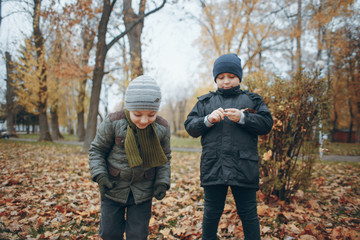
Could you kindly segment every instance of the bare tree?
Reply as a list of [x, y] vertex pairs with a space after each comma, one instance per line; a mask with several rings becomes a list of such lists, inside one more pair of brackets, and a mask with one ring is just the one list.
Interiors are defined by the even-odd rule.
[[143, 70], [141, 52], [141, 39], [140, 41], [142, 31], [144, 24], [144, 19], [146, 0], [141, 0], [139, 6], [138, 14], [135, 13], [132, 7], [132, 0], [124, 0], [123, 3], [124, 16], [124, 20], [125, 26], [127, 30], [131, 27], [133, 23], [139, 21], [139, 23], [134, 27], [128, 31], [127, 36], [129, 41], [130, 51], [130, 61], [131, 79], [143, 74]]
[[147, 13], [140, 16], [134, 21], [126, 27], [126, 30], [121, 33], [114, 38], [107, 44], [106, 41], [106, 36], [108, 23], [116, 1], [104, 0], [103, 3], [103, 9], [102, 14], [98, 28], [98, 41], [96, 47], [96, 52], [95, 65], [93, 73], [92, 86], [89, 110], [87, 124], [87, 129], [83, 146], [83, 151], [87, 151], [89, 149], [91, 141], [93, 140], [96, 134], [97, 120], [98, 113], [98, 109], [100, 98], [101, 87], [104, 74], [105, 61], [107, 53], [113, 45], [127, 34], [138, 24], [142, 22], [144, 18], [156, 12], [162, 8], [165, 4], [167, 0], [163, 0], [161, 5]]
[[[39, 141], [52, 141], [49, 129], [47, 115], [46, 111], [47, 109], [47, 81], [46, 68], [45, 63], [41, 60], [41, 65], [36, 67], [41, 68], [41, 76], [39, 80], [39, 101], [38, 105], [39, 115], [40, 137]], [[40, 13], [41, 0], [34, 0], [34, 5], [33, 28], [33, 37], [35, 42], [36, 50], [36, 54], [38, 59], [42, 58], [45, 50], [44, 45], [44, 39], [42, 33], [40, 29], [40, 17], [41, 11]]]
[[0, 29], [1, 27], [2, 17], [1, 12], [2, 0], [0, 0]]
[[302, 0], [298, 0], [298, 8], [297, 19], [297, 23], [295, 31], [296, 47], [297, 45], [296, 52], [296, 65], [297, 73], [300, 74], [302, 66], [301, 42], [302, 28]]
[[[78, 97], [77, 114], [77, 130], [78, 140], [80, 141], [84, 141], [85, 137], [85, 108], [84, 103], [86, 92], [85, 93], [88, 76], [84, 75], [80, 81], [80, 85]], [[89, 60], [90, 52], [93, 47], [94, 43], [95, 33], [90, 28], [90, 27], [85, 25], [82, 30], [82, 38], [83, 42], [82, 57], [81, 63], [82, 67], [84, 66], [88, 66]]]
[[[51, 104], [50, 110], [51, 118], [51, 130], [53, 140], [59, 140], [64, 138], [60, 132], [59, 125], [59, 117], [58, 113], [60, 102], [60, 94], [52, 94], [54, 98], [50, 100]], [[55, 68], [59, 68], [60, 62], [61, 62], [62, 48], [61, 40], [62, 40], [60, 31], [58, 28], [56, 31], [56, 37], [55, 41], [52, 56], [50, 58], [55, 60], [55, 63], [50, 65], [54, 65]], [[53, 81], [56, 89], [60, 89], [60, 79], [57, 75]]]
[[278, 31], [273, 23], [274, 21], [271, 15], [275, 15], [275, 13], [268, 13], [269, 3], [266, 1], [256, 1], [258, 0], [242, 1], [238, 0], [234, 1], [213, 1], [199, 0], [202, 8], [201, 16], [199, 20], [201, 27], [202, 34], [199, 36], [198, 40], [200, 47], [203, 51], [204, 58], [204, 62], [208, 65], [212, 64], [215, 57], [227, 53], [232, 52], [238, 55], [247, 55], [243, 63], [243, 67], [250, 70], [257, 65], [261, 65], [262, 55], [266, 50], [270, 50], [282, 42], [282, 39], [275, 39]]

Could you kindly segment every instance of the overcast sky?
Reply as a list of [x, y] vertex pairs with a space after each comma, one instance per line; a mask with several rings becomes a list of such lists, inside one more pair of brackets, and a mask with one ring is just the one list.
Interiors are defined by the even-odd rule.
[[196, 1], [188, 1], [185, 6], [180, 4], [166, 4], [163, 9], [151, 15], [145, 19], [144, 30], [142, 36], [142, 49], [143, 55], [144, 73], [155, 78], [161, 88], [163, 97], [162, 104], [173, 98], [180, 98], [192, 96], [193, 91], [196, 90], [199, 78], [198, 76], [199, 68], [201, 68], [200, 61], [201, 56], [197, 47], [194, 43], [200, 32], [200, 27], [196, 20], [189, 17], [189, 13], [198, 18], [200, 11], [199, 3]]
[[166, 97], [176, 95], [185, 94], [189, 93], [189, 88], [193, 88], [198, 78], [197, 74], [200, 67], [200, 57], [198, 48], [194, 43], [200, 32], [200, 27], [194, 19], [184, 18], [184, 11], [190, 11], [195, 15], [198, 15], [200, 10], [197, 3], [187, 3], [187, 8], [183, 10], [180, 5], [167, 5], [159, 12], [151, 16], [145, 20], [144, 35], [144, 40], [145, 44], [143, 50], [145, 62], [144, 63], [146, 70], [157, 79], [165, 93]]
[[[24, 43], [24, 36], [28, 36], [31, 32], [31, 16], [24, 12], [21, 4], [17, 3], [10, 3], [2, 2], [1, 15], [3, 19], [2, 20], [0, 28], [0, 102], [5, 101], [6, 82], [3, 80], [6, 79], [6, 64], [3, 58], [5, 55], [5, 51], [9, 51], [13, 56], [17, 51], [20, 45]], [[17, 12], [16, 15], [12, 13]]]

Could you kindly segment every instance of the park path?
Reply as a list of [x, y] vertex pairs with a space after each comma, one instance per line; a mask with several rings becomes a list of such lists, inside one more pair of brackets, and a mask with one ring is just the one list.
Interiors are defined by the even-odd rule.
[[[360, 156], [352, 156], [332, 155], [323, 155], [323, 156], [321, 159], [324, 161], [335, 161], [354, 162], [360, 162]], [[201, 152], [201, 149], [197, 148], [182, 148], [172, 147], [171, 149], [172, 151], [183, 152]], [[53, 142], [64, 144], [77, 145], [82, 146], [83, 144], [83, 142], [73, 141], [66, 141], [60, 140], [56, 140]], [[12, 140], [26, 141], [33, 142], [37, 141], [36, 139], [32, 139], [14, 138], [9, 138]]]

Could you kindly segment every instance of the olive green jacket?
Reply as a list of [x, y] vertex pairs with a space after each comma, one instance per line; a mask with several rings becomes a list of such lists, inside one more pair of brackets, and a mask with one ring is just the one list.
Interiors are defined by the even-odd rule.
[[[170, 178], [171, 172], [170, 165], [170, 161], [159, 167], [151, 168], [135, 167], [130, 169], [124, 146], [127, 130], [128, 123], [124, 111], [120, 111], [108, 115], [98, 128], [96, 136], [89, 149], [89, 165], [92, 178], [94, 181], [99, 174], [104, 173], [108, 174], [112, 182], [114, 187], [106, 192], [105, 196], [117, 202], [126, 203], [131, 189], [136, 204], [152, 199], [154, 192], [154, 187], [159, 184], [165, 184], [169, 190], [170, 184]], [[170, 137], [170, 127], [167, 121], [158, 115], [155, 121], [155, 129], [166, 157], [171, 160]]]

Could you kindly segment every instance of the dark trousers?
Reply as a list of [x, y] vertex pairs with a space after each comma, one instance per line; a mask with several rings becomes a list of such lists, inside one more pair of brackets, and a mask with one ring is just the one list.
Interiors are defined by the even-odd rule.
[[[256, 189], [238, 187], [234, 186], [230, 186], [232, 191], [233, 196], [236, 204], [237, 212], [242, 222], [245, 240], [260, 240], [260, 228], [257, 210], [256, 193]], [[219, 221], [223, 212], [227, 193], [229, 186], [225, 185], [215, 185], [213, 186], [204, 186], [204, 192], [205, 206], [203, 220], [203, 231], [202, 240], [217, 240], [217, 232]]]
[[[128, 202], [125, 204], [118, 203], [107, 198], [101, 201], [101, 215], [99, 233], [100, 237], [105, 240], [122, 240], [125, 232], [127, 240], [146, 240], [149, 233], [148, 227], [151, 216], [151, 211], [152, 201], [150, 200], [140, 204], [136, 205], [133, 198], [132, 194], [130, 194]], [[126, 219], [124, 218], [126, 213]]]

